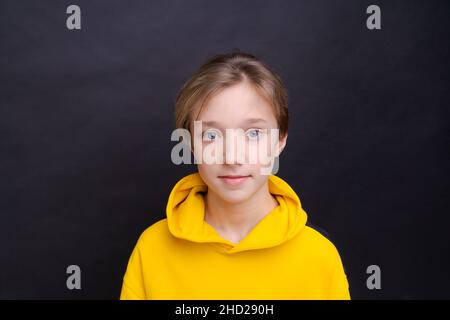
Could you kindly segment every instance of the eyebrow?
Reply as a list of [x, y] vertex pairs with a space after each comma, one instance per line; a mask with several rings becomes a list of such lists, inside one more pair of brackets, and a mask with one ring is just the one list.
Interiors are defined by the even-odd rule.
[[[267, 121], [261, 118], [249, 118], [244, 120], [245, 123], [253, 124], [256, 123], [267, 123]], [[221, 125], [216, 121], [202, 121], [202, 124], [207, 126], [214, 127], [218, 127]]]

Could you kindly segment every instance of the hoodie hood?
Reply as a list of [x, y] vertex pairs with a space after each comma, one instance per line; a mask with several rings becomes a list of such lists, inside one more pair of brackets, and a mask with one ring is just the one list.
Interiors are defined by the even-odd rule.
[[297, 195], [285, 181], [274, 175], [269, 176], [269, 192], [276, 197], [279, 205], [271, 211], [237, 244], [231, 242], [221, 237], [212, 226], [204, 220], [205, 212], [204, 196], [208, 188], [202, 179], [199, 173], [194, 173], [183, 178], [175, 185], [169, 197], [166, 210], [168, 227], [172, 235], [178, 238], [201, 243], [214, 243], [220, 246], [228, 253], [234, 253], [247, 250], [269, 248], [283, 243], [289, 240], [299, 233], [305, 226], [307, 219], [307, 213], [301, 208], [301, 203]]

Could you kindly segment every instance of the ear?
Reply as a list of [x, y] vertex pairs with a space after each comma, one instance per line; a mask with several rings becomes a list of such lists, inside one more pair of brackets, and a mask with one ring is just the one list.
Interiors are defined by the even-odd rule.
[[278, 150], [276, 152], [275, 156], [279, 156], [286, 146], [288, 134], [287, 131], [284, 136], [279, 138]]

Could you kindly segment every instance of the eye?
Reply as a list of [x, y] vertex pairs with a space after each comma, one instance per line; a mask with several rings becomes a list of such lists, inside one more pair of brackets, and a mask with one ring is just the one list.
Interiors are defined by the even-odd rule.
[[203, 134], [203, 140], [208, 141], [214, 141], [220, 138], [220, 132], [216, 131], [218, 130], [208, 129], [210, 130], [206, 130]]
[[249, 139], [253, 140], [257, 140], [261, 135], [261, 130], [259, 129], [250, 129], [248, 130], [247, 130], [246, 134]]

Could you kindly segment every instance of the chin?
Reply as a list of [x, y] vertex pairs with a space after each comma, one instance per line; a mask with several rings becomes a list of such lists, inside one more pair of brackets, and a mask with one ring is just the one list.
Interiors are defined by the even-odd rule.
[[219, 195], [222, 200], [231, 204], [238, 204], [247, 201], [250, 197], [250, 192], [241, 190], [218, 190]]

